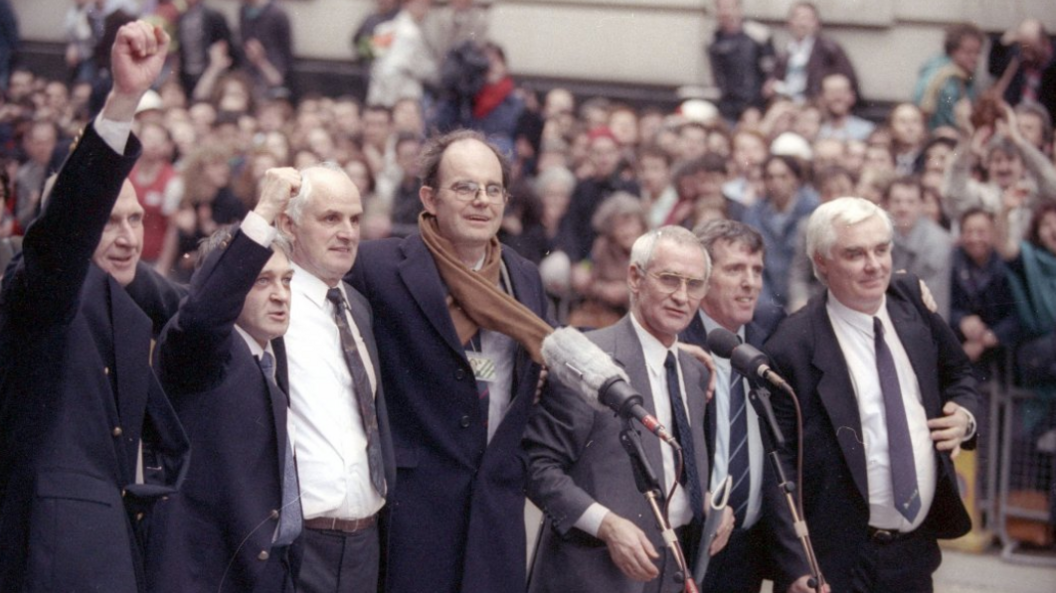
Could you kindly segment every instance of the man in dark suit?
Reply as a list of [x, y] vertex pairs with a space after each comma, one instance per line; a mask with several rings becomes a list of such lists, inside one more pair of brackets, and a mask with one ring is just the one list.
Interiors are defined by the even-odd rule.
[[509, 164], [478, 132], [458, 131], [436, 138], [423, 152], [421, 197], [425, 211], [419, 221], [419, 233], [403, 238], [364, 243], [363, 254], [348, 280], [368, 298], [376, 314], [376, 334], [381, 355], [381, 379], [389, 399], [399, 481], [389, 507], [386, 590], [393, 593], [427, 590], [442, 593], [523, 590], [525, 579], [524, 491], [527, 462], [520, 443], [541, 374], [539, 343], [550, 328], [540, 320], [546, 309], [546, 297], [536, 267], [497, 241], [510, 177]]
[[[152, 504], [157, 497], [173, 493], [182, 480], [188, 454], [187, 439], [149, 364], [152, 321], [124, 288], [134, 281], [142, 242], [142, 210], [126, 178], [139, 153], [141, 145], [129, 132], [137, 103], [159, 74], [167, 53], [168, 39], [162, 29], [139, 21], [120, 28], [112, 52], [114, 86], [99, 117], [89, 125], [61, 171], [41, 215], [25, 236], [23, 253], [4, 285], [0, 301], [0, 512], [0, 591], [144, 591], [143, 548]], [[140, 296], [157, 301], [158, 295], [145, 289]]]
[[[802, 411], [803, 464], [802, 503], [821, 570], [834, 591], [932, 591], [932, 574], [942, 560], [935, 538], [958, 537], [970, 529], [970, 520], [959, 497], [951, 456], [963, 445], [974, 445], [974, 416], [977, 394], [970, 363], [947, 324], [924, 306], [917, 280], [908, 275], [891, 281], [892, 221], [875, 205], [861, 198], [841, 198], [823, 205], [811, 217], [807, 231], [807, 249], [818, 277], [829, 289], [783, 323], [764, 346], [776, 369], [798, 394]], [[774, 409], [785, 435], [797, 435], [795, 413], [788, 397], [774, 397]], [[796, 443], [791, 437], [780, 453], [786, 472], [795, 477]], [[794, 563], [781, 566], [785, 578], [792, 581], [806, 572]], [[802, 578], [791, 590], [807, 591]]]
[[[536, 552], [529, 591], [534, 592], [625, 593], [683, 591], [675, 557], [665, 545], [649, 503], [637, 489], [632, 463], [619, 442], [624, 423], [609, 411], [593, 407], [571, 387], [555, 382], [532, 415], [524, 442], [530, 461], [529, 496], [547, 515]], [[695, 235], [682, 227], [666, 226], [640, 237], [633, 246], [628, 274], [632, 311], [615, 325], [586, 335], [626, 371], [632, 385], [643, 397], [643, 406], [678, 437], [685, 455], [683, 481], [668, 501], [668, 517], [691, 564], [702, 523], [709, 474], [707, 448], [704, 438], [706, 370], [689, 355], [679, 352], [678, 337], [696, 313], [707, 286], [708, 258]], [[672, 449], [646, 434], [642, 440], [645, 455], [667, 494], [678, 477]], [[720, 549], [733, 525], [731, 513], [713, 550]]]
[[277, 231], [272, 225], [300, 184], [300, 176], [294, 169], [272, 169], [266, 173], [259, 202], [236, 231], [221, 229], [203, 245], [190, 295], [160, 336], [157, 354], [158, 375], [198, 454], [190, 468], [181, 493], [158, 505], [148, 572], [151, 592], [293, 592], [288, 552], [301, 527], [301, 512], [292, 445], [287, 433], [286, 358], [281, 338], [289, 325], [291, 267], [284, 242], [273, 243]]
[[[758, 592], [765, 578], [771, 578], [771, 559], [790, 554], [801, 554], [801, 548], [781, 549], [782, 540], [773, 532], [778, 529], [792, 530], [791, 516], [783, 498], [777, 495], [776, 475], [766, 457], [773, 443], [748, 397], [750, 387], [744, 377], [732, 370], [730, 360], [715, 356], [717, 380], [715, 395], [708, 403], [705, 430], [711, 468], [710, 483], [713, 490], [731, 477], [731, 492], [728, 504], [735, 514], [735, 528], [725, 549], [711, 559], [703, 589], [707, 592]], [[743, 342], [759, 348], [785, 314], [776, 306], [759, 306], [758, 299], [762, 289], [765, 247], [763, 237], [751, 227], [732, 220], [717, 220], [706, 223], [694, 231], [709, 254], [712, 266], [707, 293], [701, 302], [700, 309], [680, 337], [681, 341], [706, 347], [708, 333], [721, 328], [738, 335]]]
[[289, 366], [291, 411], [305, 529], [296, 547], [300, 563], [296, 590], [306, 593], [377, 590], [382, 547], [377, 522], [378, 513], [391, 495], [396, 477], [385, 397], [381, 384], [372, 312], [364, 296], [341, 280], [356, 260], [362, 205], [358, 188], [336, 164], [326, 163], [301, 170], [299, 191], [279, 219], [280, 229], [292, 244], [291, 258], [295, 272], [291, 285], [293, 315], [284, 339]]

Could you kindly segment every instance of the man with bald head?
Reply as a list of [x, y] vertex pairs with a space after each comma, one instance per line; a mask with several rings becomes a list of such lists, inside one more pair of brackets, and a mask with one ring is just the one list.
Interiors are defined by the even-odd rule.
[[376, 519], [396, 479], [384, 396], [378, 378], [378, 362], [371, 309], [362, 295], [341, 280], [356, 260], [363, 209], [358, 189], [336, 164], [326, 163], [301, 170], [298, 192], [279, 219], [279, 228], [292, 244], [291, 318], [285, 341], [287, 353], [293, 440], [296, 456], [304, 522], [300, 542], [303, 557], [296, 589], [303, 592], [374, 591], [377, 587], [381, 548]]
[[1012, 73], [1004, 94], [1004, 100], [1014, 107], [1023, 102], [1035, 102], [1044, 106], [1052, 119], [1056, 121], [1056, 43], [1039, 19], [1031, 17], [1024, 20], [1015, 28], [993, 38], [988, 63], [989, 74], [999, 79], [1008, 72]]
[[157, 311], [148, 286], [133, 287], [143, 238], [142, 212], [127, 178], [142, 145], [130, 132], [136, 107], [159, 73], [167, 54], [168, 36], [159, 28], [139, 20], [119, 29], [112, 51], [113, 88], [100, 115], [86, 129], [59, 174], [41, 215], [26, 232], [22, 256], [6, 279], [0, 299], [0, 501], [0, 591], [144, 591], [144, 548], [154, 500], [175, 492], [186, 472], [189, 443], [150, 365], [152, 321], [143, 310]]
[[398, 477], [387, 516], [386, 590], [391, 593], [428, 590], [436, 593], [500, 591], [524, 591], [526, 540], [523, 520], [526, 459], [520, 444], [540, 373], [539, 342], [550, 329], [542, 320], [546, 300], [536, 266], [498, 242], [511, 168], [500, 152], [477, 132], [455, 131], [432, 140], [423, 151], [421, 200], [425, 211], [418, 220], [419, 232], [402, 239], [386, 239], [363, 244], [363, 256], [348, 278], [367, 298], [376, 312], [377, 336], [381, 357], [380, 378], [391, 404], [391, 423]]

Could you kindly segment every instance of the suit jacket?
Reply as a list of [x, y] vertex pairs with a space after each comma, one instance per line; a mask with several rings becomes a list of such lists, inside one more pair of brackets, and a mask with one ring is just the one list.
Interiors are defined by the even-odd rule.
[[[827, 292], [784, 321], [764, 346], [777, 372], [787, 380], [797, 394], [802, 408], [804, 450], [802, 486], [804, 511], [821, 570], [834, 591], [849, 590], [857, 549], [866, 541], [869, 516], [866, 462], [858, 405], [844, 357], [826, 311]], [[887, 310], [919, 382], [923, 405], [929, 419], [941, 417], [943, 404], [951, 400], [975, 413], [977, 405], [976, 385], [969, 362], [954, 334], [938, 315], [924, 310], [915, 276], [895, 275], [887, 294]], [[919, 531], [927, 538], [956, 538], [970, 530], [971, 523], [960, 498], [950, 455], [936, 451], [937, 483], [934, 501]], [[795, 413], [788, 398], [773, 398], [774, 411], [787, 437], [795, 436]], [[796, 441], [790, 437], [780, 454], [789, 478], [794, 479]], [[782, 572], [789, 580], [805, 573], [803, 566], [782, 566]]]
[[[805, 93], [808, 99], [813, 99], [821, 93], [821, 83], [826, 75], [838, 73], [847, 76], [856, 94], [860, 99], [859, 85], [853, 65], [841, 46], [834, 40], [822, 34], [817, 34], [813, 47], [806, 66], [807, 78]], [[783, 81], [787, 73], [789, 55], [786, 50], [779, 54], [774, 70], [774, 78]]]
[[[446, 307], [446, 289], [430, 252], [417, 233], [406, 238], [365, 242], [347, 280], [369, 300], [375, 311], [375, 332], [380, 354], [380, 375], [392, 407], [390, 420], [397, 472], [397, 487], [389, 493], [387, 524], [386, 590], [392, 592], [420, 591], [426, 578], [430, 592], [518, 591], [525, 586], [524, 490], [527, 462], [520, 444], [541, 369], [521, 346], [517, 348], [510, 405], [492, 440], [488, 443], [475, 378]], [[541, 317], [545, 315], [546, 299], [536, 267], [508, 248], [502, 255], [515, 298]]]
[[[682, 591], [674, 579], [675, 562], [663, 542], [653, 512], [636, 486], [632, 466], [618, 439], [624, 423], [610, 411], [594, 407], [572, 389], [555, 381], [532, 415], [525, 440], [530, 462], [529, 496], [542, 510], [546, 517], [537, 548], [529, 591], [635, 593], [646, 591]], [[630, 580], [613, 563], [604, 542], [572, 526], [594, 501], [602, 504], [615, 513], [639, 526], [662, 556], [656, 563], [663, 573], [649, 584]], [[655, 405], [640, 342], [629, 315], [613, 325], [586, 335], [626, 371], [634, 388], [643, 395], [645, 409], [655, 416]], [[679, 354], [683, 375], [701, 491], [708, 491], [709, 464], [704, 438], [705, 406], [704, 388], [709, 374], [691, 355]], [[666, 496], [674, 477], [664, 475], [659, 440], [646, 433], [641, 440], [650, 465], [659, 477]]]
[[[131, 136], [125, 155], [116, 154], [89, 126], [59, 174], [47, 207], [25, 237], [23, 259], [16, 262], [0, 297], [0, 486], [0, 591], [108, 590], [121, 592], [143, 590], [142, 546], [153, 500], [176, 490], [184, 474], [190, 445], [149, 364], [152, 321], [115, 279], [90, 262], [123, 183], [139, 152], [139, 142]], [[136, 468], [142, 439], [143, 483], [137, 483]]]
[[[758, 521], [748, 530], [737, 529], [731, 534], [728, 546], [710, 560], [704, 591], [737, 591], [758, 590], [763, 580], [772, 577], [774, 566], [782, 560], [802, 561], [802, 550], [794, 538], [791, 513], [783, 497], [779, 495], [778, 479], [765, 455], [774, 448], [766, 425], [760, 425], [760, 434], [762, 438], [763, 458], [762, 482], [759, 486], [762, 505]], [[758, 304], [752, 321], [745, 328], [745, 342], [759, 349], [786, 314], [780, 307]], [[713, 465], [717, 430], [716, 394], [707, 404], [705, 433], [709, 454], [709, 465]], [[707, 350], [707, 334], [701, 317], [698, 313], [680, 336], [680, 341], [698, 345]], [[791, 548], [783, 547], [787, 540], [796, 545]], [[762, 424], [764, 416], [762, 410], [757, 410]]]
[[278, 385], [265, 379], [256, 358], [234, 326], [250, 289], [273, 253], [238, 231], [229, 243], [213, 251], [192, 280], [192, 293], [161, 334], [155, 362], [159, 376], [198, 454], [194, 459], [181, 493], [158, 505], [152, 540], [152, 556], [147, 568], [151, 592], [181, 592], [254, 591], [269, 556], [281, 506], [287, 432], [286, 359], [281, 338], [273, 341]]

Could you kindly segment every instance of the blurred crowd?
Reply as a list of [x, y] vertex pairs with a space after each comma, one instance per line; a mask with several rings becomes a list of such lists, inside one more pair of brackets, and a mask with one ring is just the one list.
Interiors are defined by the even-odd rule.
[[597, 328], [626, 314], [629, 296], [624, 278], [633, 241], [649, 229], [669, 223], [692, 228], [715, 217], [739, 220], [759, 230], [767, 242], [763, 299], [793, 312], [821, 289], [804, 250], [804, 221], [818, 204], [843, 195], [857, 195], [884, 205], [896, 223], [895, 265], [922, 277], [984, 377], [1015, 345], [1024, 348], [1023, 380], [1056, 386], [1056, 192], [1052, 124], [1056, 108], [1056, 60], [1052, 36], [1032, 17], [1007, 31], [988, 33], [971, 23], [952, 23], [932, 56], [920, 56], [919, 81], [889, 110], [873, 104], [862, 118], [856, 69], [839, 43], [826, 35], [818, 9], [809, 2], [795, 2], [782, 29], [744, 19], [737, 0], [715, 1], [715, 33], [706, 50], [719, 100], [687, 100], [673, 111], [600, 97], [578, 97], [565, 88], [530, 89], [511, 76], [503, 48], [489, 40], [487, 10], [470, 0], [381, 0], [350, 41], [353, 56], [370, 76], [366, 96], [316, 96], [293, 89], [290, 15], [282, 0], [241, 0], [236, 24], [202, 1], [74, 0], [65, 18], [67, 77], [51, 80], [14, 63], [8, 69], [0, 116], [0, 191], [4, 192], [0, 237], [19, 237], [39, 213], [45, 184], [109, 88], [107, 51], [118, 26], [141, 15], [164, 25], [174, 39], [166, 78], [140, 105], [135, 122], [144, 153], [130, 176], [146, 213], [143, 258], [172, 279], [188, 280], [197, 243], [219, 226], [238, 221], [254, 206], [265, 170], [333, 160], [346, 171], [364, 196], [363, 239], [414, 233], [421, 208], [418, 156], [427, 137], [461, 127], [479, 129], [512, 156], [515, 168], [501, 239], [540, 267], [558, 322]]

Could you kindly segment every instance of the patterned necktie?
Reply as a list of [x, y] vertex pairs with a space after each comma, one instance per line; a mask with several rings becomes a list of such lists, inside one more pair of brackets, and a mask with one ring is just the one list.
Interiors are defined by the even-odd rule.
[[[478, 390], [479, 405], [482, 416], [485, 429], [488, 429], [490, 402], [490, 385], [489, 381], [478, 379], [476, 382]], [[482, 341], [481, 330], [478, 330], [465, 346], [466, 350], [473, 352], [477, 354], [482, 354]], [[487, 369], [481, 369], [474, 366], [474, 372], [479, 375]], [[489, 365], [492, 370], [495, 367], [487, 362], [483, 362], [484, 365]]]
[[672, 353], [668, 352], [665, 362], [666, 378], [671, 405], [676, 435], [683, 452], [684, 462], [684, 485], [687, 491], [693, 514], [694, 521], [702, 520], [704, 505], [697, 468], [695, 462], [694, 444], [679, 381], [676, 361]]
[[352, 376], [353, 388], [367, 438], [367, 453], [371, 483], [381, 497], [386, 497], [386, 489], [375, 402], [369, 379], [345, 313], [348, 306], [343, 294], [338, 287], [328, 289], [327, 297], [334, 305], [334, 318], [339, 330], [341, 343], [345, 360]]
[[742, 376], [735, 370], [731, 370], [729, 406], [729, 441], [728, 474], [733, 480], [728, 505], [735, 510], [736, 527], [744, 528], [751, 483], [748, 440], [747, 405]]
[[906, 413], [894, 360], [884, 338], [884, 327], [879, 317], [874, 317], [874, 334], [876, 361], [885, 410], [888, 439], [888, 448], [895, 506], [897, 511], [908, 521], [913, 522], [920, 510], [921, 504], [916, 478], [915, 460]]
[[[286, 441], [281, 500], [282, 504], [278, 526], [275, 536], [274, 543], [275, 547], [291, 545], [300, 534], [302, 530], [303, 521], [299, 490], [299, 486], [292, 444], [287, 436]], [[270, 352], [264, 352], [258, 362], [271, 388], [278, 389], [275, 383], [274, 366], [274, 361]], [[275, 428], [280, 431], [280, 426]]]

